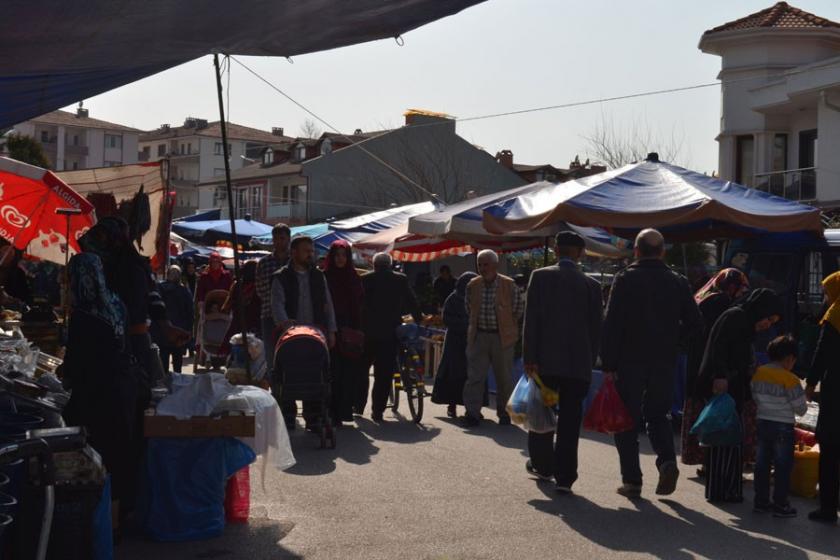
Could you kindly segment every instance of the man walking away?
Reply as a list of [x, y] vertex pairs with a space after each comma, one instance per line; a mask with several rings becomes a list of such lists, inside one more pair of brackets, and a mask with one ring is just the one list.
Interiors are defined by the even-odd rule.
[[272, 316], [271, 303], [271, 292], [273, 275], [289, 262], [290, 228], [285, 224], [279, 223], [274, 226], [272, 230], [273, 252], [259, 260], [256, 273], [256, 290], [261, 304], [260, 315], [262, 336], [268, 367], [273, 369], [273, 357], [276, 340], [273, 335], [276, 327]]
[[[396, 330], [402, 323], [402, 315], [407, 312], [411, 314], [416, 324], [421, 324], [422, 315], [416, 298], [405, 275], [392, 271], [392, 257], [386, 253], [378, 253], [373, 260], [374, 270], [362, 276], [362, 283], [365, 296], [363, 317], [367, 371], [373, 364], [374, 372], [374, 385], [371, 397], [372, 401], [372, 418], [374, 422], [382, 423], [394, 372], [398, 372], [397, 357], [399, 350]], [[361, 383], [356, 396], [356, 412], [361, 414], [366, 404], [368, 385]]]
[[469, 283], [467, 289], [467, 308], [470, 320], [468, 331], [467, 355], [468, 361], [468, 378], [464, 388], [464, 401], [466, 412], [464, 419], [465, 427], [479, 426], [485, 385], [489, 367], [493, 367], [497, 387], [496, 406], [500, 425], [510, 425], [510, 419], [505, 409], [512, 390], [512, 371], [514, 347], [519, 337], [518, 322], [524, 311], [524, 297], [511, 278], [498, 274], [499, 257], [493, 250], [482, 250], [477, 256], [479, 276]]
[[597, 358], [603, 309], [601, 285], [580, 271], [577, 264], [584, 251], [584, 239], [574, 232], [559, 232], [555, 239], [555, 253], [558, 258], [558, 264], [534, 271], [530, 281], [524, 323], [523, 346], [526, 375], [533, 376], [537, 373], [545, 384], [559, 393], [556, 440], [553, 433], [528, 433], [528, 443], [530, 459], [526, 464], [527, 471], [544, 480], [554, 477], [559, 492], [570, 493], [572, 485], [577, 480], [578, 448], [583, 401], [587, 394], [591, 378], [591, 372]]
[[670, 270], [664, 262], [665, 244], [663, 236], [653, 228], [639, 232], [635, 245], [636, 261], [615, 277], [606, 313], [601, 354], [605, 376], [615, 378], [618, 392], [634, 419], [635, 429], [614, 436], [620, 460], [623, 485], [618, 489], [618, 493], [629, 498], [639, 498], [642, 488], [642, 474], [640, 466], [638, 430], [643, 417], [647, 422], [647, 430], [651, 444], [657, 456], [656, 465], [660, 473], [656, 494], [669, 495], [675, 491], [678, 475], [671, 423], [668, 418], [673, 398], [676, 359], [680, 343], [702, 326], [702, 319], [686, 279]]
[[[324, 274], [314, 266], [314, 244], [312, 238], [302, 236], [294, 238], [291, 244], [292, 253], [291, 262], [275, 273], [271, 288], [271, 308], [273, 321], [284, 330], [296, 324], [312, 326], [321, 329], [327, 339], [330, 349], [334, 348], [337, 329], [333, 304]], [[303, 416], [308, 429], [314, 429], [319, 426], [318, 403], [304, 402]], [[287, 427], [295, 426], [296, 406], [294, 402], [281, 398], [281, 407]]]
[[452, 275], [450, 267], [447, 265], [443, 265], [440, 267], [438, 277], [434, 280], [433, 287], [436, 299], [436, 304], [440, 307], [444, 306], [445, 301], [451, 293], [455, 290], [456, 284], [456, 280]]

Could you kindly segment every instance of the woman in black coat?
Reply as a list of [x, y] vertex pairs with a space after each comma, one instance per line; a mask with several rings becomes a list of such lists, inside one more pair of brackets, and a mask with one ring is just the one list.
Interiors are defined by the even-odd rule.
[[466, 307], [466, 294], [467, 284], [478, 275], [472, 272], [466, 272], [458, 278], [455, 290], [445, 301], [443, 309], [443, 321], [447, 329], [440, 365], [436, 374], [432, 398], [433, 403], [448, 405], [447, 413], [448, 417], [456, 417], [456, 408], [459, 404], [463, 405], [463, 390], [467, 377], [467, 363], [466, 352], [469, 318]]
[[[754, 340], [757, 333], [767, 330], [781, 318], [782, 302], [772, 290], [758, 289], [753, 291], [743, 301], [724, 312], [712, 328], [694, 391], [700, 398], [709, 399], [714, 395], [726, 392], [734, 399], [739, 414], [743, 415], [745, 406], [751, 399], [749, 386], [754, 368]], [[711, 501], [739, 501], [743, 500], [741, 490], [743, 466], [742, 445], [726, 447], [712, 447], [709, 451], [707, 475], [706, 497]]]
[[[749, 289], [749, 281], [744, 273], [734, 267], [721, 271], [695, 294], [695, 300], [703, 318], [704, 328], [689, 341], [687, 354], [686, 397], [683, 410], [681, 444], [681, 463], [688, 465], [703, 465], [705, 454], [699, 443], [698, 438], [689, 432], [706, 404], [706, 399], [696, 391], [697, 380], [708, 340], [712, 329], [720, 316], [740, 297]], [[697, 473], [702, 475], [702, 470]]]
[[835, 272], [823, 281], [823, 286], [829, 307], [821, 322], [821, 332], [812, 367], [807, 378], [807, 392], [809, 399], [813, 398], [818, 382], [820, 386], [820, 405], [816, 434], [820, 447], [819, 470], [819, 487], [820, 509], [809, 514], [809, 519], [822, 522], [836, 523], [838, 506], [840, 499], [840, 272]]

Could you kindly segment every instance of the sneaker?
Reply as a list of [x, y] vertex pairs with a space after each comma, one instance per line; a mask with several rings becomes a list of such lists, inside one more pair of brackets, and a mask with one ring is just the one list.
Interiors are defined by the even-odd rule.
[[836, 513], [828, 512], [819, 509], [809, 513], [808, 518], [809, 520], [822, 523], [832, 524], [836, 524], [838, 518]]
[[677, 482], [679, 475], [679, 471], [675, 462], [670, 461], [663, 464], [659, 469], [660, 473], [658, 484], [656, 490], [656, 495], [668, 495], [673, 494], [676, 489]]
[[770, 503], [763, 504], [755, 502], [753, 508], [753, 512], [758, 513], [769, 513], [774, 511], [774, 504]]
[[789, 504], [781, 505], [782, 506], [777, 505], [773, 507], [773, 516], [779, 518], [792, 518], [797, 516], [797, 510]]
[[572, 488], [569, 486], [558, 484], [556, 486], [556, 490], [558, 494], [566, 495], [570, 495], [573, 494]]
[[637, 499], [641, 497], [642, 488], [641, 484], [624, 483], [617, 490], [618, 494], [625, 497], [629, 499]]
[[461, 419], [463, 426], [468, 428], [472, 427], [476, 427], [480, 425], [480, 420], [470, 415], [464, 415]]
[[511, 425], [511, 418], [508, 416], [503, 416], [498, 418], [498, 424], [501, 426], [507, 426]]
[[529, 458], [526, 462], [525, 468], [527, 472], [532, 475], [543, 481], [553, 481], [553, 476], [541, 474], [533, 465], [531, 460]]

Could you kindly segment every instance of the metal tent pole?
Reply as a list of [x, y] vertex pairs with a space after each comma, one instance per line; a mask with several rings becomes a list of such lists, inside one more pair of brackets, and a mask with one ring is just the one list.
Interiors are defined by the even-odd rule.
[[242, 289], [239, 258], [238, 241], [236, 231], [234, 202], [232, 190], [227, 131], [224, 107], [220, 65], [218, 53], [214, 53], [214, 62], [220, 120], [220, 125], [222, 137], [222, 145], [224, 161], [225, 177], [231, 233], [233, 241], [234, 271], [237, 287], [234, 304], [240, 315], [240, 330], [243, 341], [246, 376], [248, 383], [252, 382], [250, 368], [250, 356], [248, 350], [247, 328], [244, 299], [241, 297]]

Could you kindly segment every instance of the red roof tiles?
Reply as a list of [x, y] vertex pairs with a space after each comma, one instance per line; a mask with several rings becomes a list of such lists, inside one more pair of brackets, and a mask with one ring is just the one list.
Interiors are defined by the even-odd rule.
[[785, 2], [778, 2], [774, 6], [736, 20], [729, 22], [706, 31], [704, 35], [728, 31], [767, 28], [792, 29], [825, 28], [840, 28], [840, 23], [835, 22], [791, 6]]

